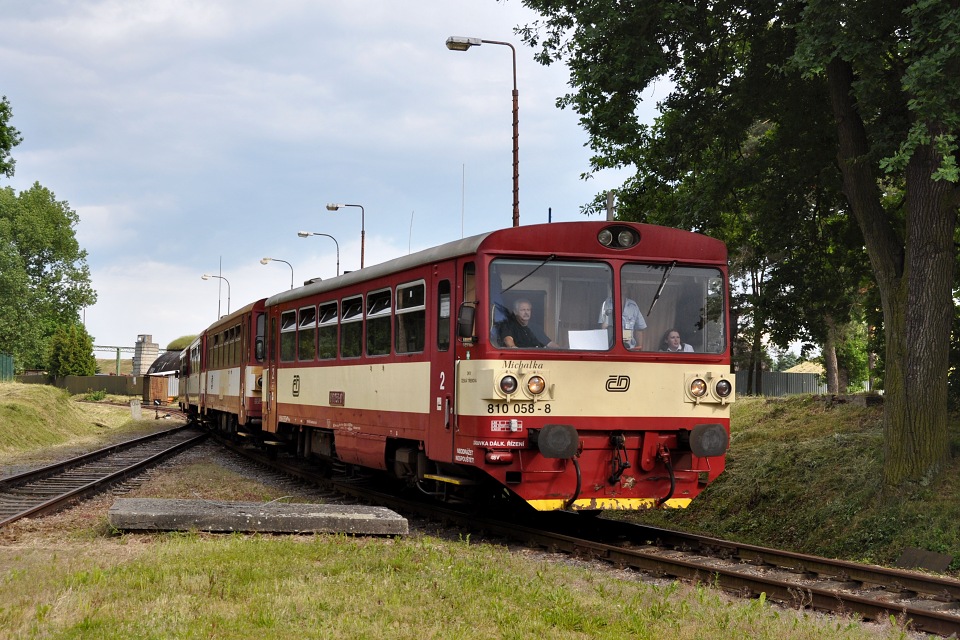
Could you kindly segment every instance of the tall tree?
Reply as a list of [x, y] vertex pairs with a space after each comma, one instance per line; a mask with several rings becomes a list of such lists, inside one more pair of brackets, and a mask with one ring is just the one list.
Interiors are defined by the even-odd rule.
[[12, 109], [5, 95], [0, 100], [0, 173], [8, 177], [12, 177], [14, 173], [15, 161], [10, 155], [13, 148], [21, 142], [22, 138], [18, 130], [8, 123], [12, 117]]
[[74, 237], [78, 216], [65, 201], [57, 201], [53, 193], [37, 183], [30, 189], [16, 194], [12, 188], [0, 189], [0, 264], [3, 268], [0, 282], [0, 349], [13, 352], [20, 368], [46, 368], [49, 353], [48, 342], [58, 327], [73, 325], [79, 320], [81, 308], [95, 303], [96, 295], [91, 285], [85, 252]]
[[[710, 193], [746, 193], [728, 172], [704, 181], [720, 163], [690, 166], [690, 159], [739, 159], [758, 126], [767, 127], [780, 141], [793, 140], [798, 165], [810, 168], [829, 197], [831, 179], [839, 185], [844, 204], [819, 211], [848, 212], [859, 226], [882, 302], [885, 337], [885, 485], [890, 488], [936, 476], [949, 460], [946, 414], [946, 371], [952, 313], [953, 240], [958, 206], [957, 136], [960, 130], [960, 10], [957, 0], [863, 0], [855, 3], [818, 0], [692, 2], [629, 0], [607, 3], [584, 3], [571, 0], [523, 0], [546, 19], [519, 30], [543, 63], [566, 61], [573, 90], [559, 104], [574, 107], [590, 137], [594, 168], [635, 166], [638, 172], [626, 190], [643, 197], [654, 189], [670, 195], [653, 197], [671, 205], [697, 181], [731, 188], [706, 190]], [[777, 227], [787, 236], [804, 217], [802, 207], [764, 208], [729, 206], [730, 198], [719, 198], [712, 212], [707, 198], [692, 197], [703, 220], [722, 225], [722, 217], [753, 211], [753, 219], [742, 223], [758, 232]], [[636, 121], [637, 105], [652, 83], [668, 81], [673, 89], [660, 105], [663, 115], [653, 129]], [[810, 187], [787, 190], [817, 204]], [[766, 189], [772, 182], [767, 175], [754, 183]], [[833, 247], [851, 247], [835, 237]], [[717, 228], [706, 223], [692, 228]]]
[[30, 316], [26, 303], [29, 299], [29, 282], [20, 256], [11, 239], [11, 234], [5, 230], [9, 222], [0, 218], [0, 351], [14, 354], [16, 362], [34, 340], [33, 331], [35, 325], [29, 321]]

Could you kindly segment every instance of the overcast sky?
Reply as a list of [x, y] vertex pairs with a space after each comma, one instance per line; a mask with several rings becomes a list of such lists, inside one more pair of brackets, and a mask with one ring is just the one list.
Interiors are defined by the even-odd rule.
[[[97, 345], [132, 346], [140, 334], [148, 334], [163, 348], [179, 336], [197, 333], [227, 311], [227, 287], [219, 280], [202, 281], [203, 273], [221, 274], [230, 282], [230, 309], [290, 288], [291, 268], [280, 262], [261, 265], [263, 256], [290, 262], [295, 282], [336, 275], [336, 245], [328, 237], [297, 238], [297, 230], [328, 233], [339, 241], [341, 271], [360, 268], [360, 208], [326, 211], [326, 202], [354, 203], [365, 206], [366, 266], [434, 245], [512, 224], [512, 82], [510, 48], [491, 44], [456, 53], [443, 45], [451, 34], [512, 42], [517, 49], [521, 225], [545, 222], [583, 219], [578, 209], [600, 191], [617, 186], [624, 176], [608, 172], [585, 182], [578, 177], [589, 168], [586, 137], [573, 112], [557, 110], [554, 101], [568, 90], [564, 66], [541, 67], [512, 30], [537, 18], [516, 0], [269, 0], [0, 0], [5, 21], [0, 51], [0, 94], [8, 97], [23, 142], [13, 150], [17, 173], [11, 181], [0, 176], [0, 185], [23, 191], [38, 181], [80, 214], [77, 236], [88, 257], [98, 304], [85, 310], [85, 322]], [[646, 97], [652, 119], [658, 94]]]

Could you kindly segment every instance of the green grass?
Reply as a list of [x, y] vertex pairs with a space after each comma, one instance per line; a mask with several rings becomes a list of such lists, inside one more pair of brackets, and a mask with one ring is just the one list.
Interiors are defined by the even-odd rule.
[[[119, 534], [110, 530], [105, 505], [56, 515], [47, 523], [18, 523], [0, 538], [0, 638], [257, 638], [263, 640], [321, 638], [705, 638], [744, 637], [766, 639], [907, 638], [897, 621], [869, 627], [847, 618], [828, 618], [773, 606], [764, 600], [731, 599], [704, 585], [640, 581], [636, 573], [605, 571], [464, 539], [453, 542], [425, 534], [395, 539], [330, 536], [267, 536], [188, 534]], [[881, 455], [880, 409], [824, 404], [808, 396], [778, 400], [741, 399], [735, 404], [733, 434], [727, 472], [686, 510], [646, 512], [629, 516], [653, 523], [776, 547], [890, 564], [904, 546], [915, 546], [960, 556], [957, 469], [953, 468], [936, 484], [882, 500], [879, 494]], [[284, 489], [259, 485], [204, 458], [153, 477], [127, 496], [263, 501], [280, 498]], [[66, 441], [87, 438], [90, 405], [70, 401], [54, 388], [0, 385], [0, 407], [16, 407], [17, 429], [56, 433], [45, 437]], [[129, 410], [111, 408], [122, 428], [129, 428]], [[76, 419], [79, 436], [62, 425]], [[0, 438], [12, 428], [0, 417]], [[13, 447], [47, 446], [16, 441]]]
[[705, 586], [665, 582], [654, 585], [589, 569], [516, 555], [497, 545], [445, 541], [429, 536], [393, 539], [334, 536], [213, 536], [190, 534], [165, 534], [153, 536], [124, 536], [100, 541], [94, 546], [113, 547], [114, 551], [91, 559], [89, 548], [48, 556], [39, 549], [0, 549], [0, 631], [2, 638], [256, 638], [260, 639], [347, 638], [665, 638], [905, 638], [896, 625], [872, 631], [848, 619], [832, 620], [774, 607], [762, 600], [733, 601]]
[[65, 391], [44, 385], [31, 385], [12, 383], [0, 384], [0, 453], [20, 452], [64, 443], [72, 439], [95, 435], [99, 429], [96, 425], [81, 418], [71, 403], [69, 394]]
[[[126, 434], [132, 437], [140, 433], [151, 431], [170, 424], [162, 425], [153, 420], [149, 410], [143, 413], [152, 418], [133, 422], [129, 407], [83, 402], [90, 394], [71, 397], [67, 391], [46, 385], [2, 383], [0, 387], [0, 464], [8, 464], [35, 454], [51, 454], [55, 457], [66, 457], [70, 454], [56, 455], [55, 448], [78, 447], [95, 448], [104, 438], [119, 437]], [[105, 396], [100, 400], [110, 400], [118, 397]]]
[[[642, 512], [634, 516], [644, 522], [819, 555], [892, 565], [906, 547], [917, 547], [954, 556], [953, 571], [960, 567], [960, 464], [955, 463], [932, 486], [908, 488], [895, 495], [881, 495], [882, 453], [882, 407], [863, 407], [852, 404], [829, 404], [811, 396], [798, 396], [781, 399], [739, 399], [734, 406], [731, 443], [726, 472], [684, 511]], [[960, 441], [960, 430], [953, 424], [953, 441]]]
[[92, 391], [87, 393], [82, 396], [82, 400], [89, 402], [98, 402], [102, 401], [106, 398], [107, 394], [106, 390], [100, 389], [102, 390]]

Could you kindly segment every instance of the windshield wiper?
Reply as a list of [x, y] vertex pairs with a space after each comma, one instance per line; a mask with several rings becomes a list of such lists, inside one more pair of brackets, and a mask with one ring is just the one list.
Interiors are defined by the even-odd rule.
[[665, 270], [657, 291], [651, 303], [647, 316], [650, 316], [655, 305], [661, 295], [667, 280], [672, 270], [676, 265], [677, 261], [673, 261]]
[[548, 262], [553, 260], [557, 257], [555, 254], [551, 254], [546, 258], [538, 265], [534, 268], [527, 274], [511, 285], [505, 289], [502, 289], [501, 294], [505, 293], [518, 285], [538, 271], [538, 270]]

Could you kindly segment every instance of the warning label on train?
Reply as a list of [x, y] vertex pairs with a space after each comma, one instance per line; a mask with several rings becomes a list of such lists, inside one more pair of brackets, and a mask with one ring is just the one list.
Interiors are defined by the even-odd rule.
[[504, 440], [474, 440], [473, 445], [477, 447], [492, 448], [521, 448], [526, 446], [526, 442], [522, 440], [511, 440], [508, 439]]
[[[522, 431], [523, 428], [521, 420], [491, 420], [490, 430], [493, 432], [509, 432]], [[511, 425], [515, 423], [515, 427]]]

